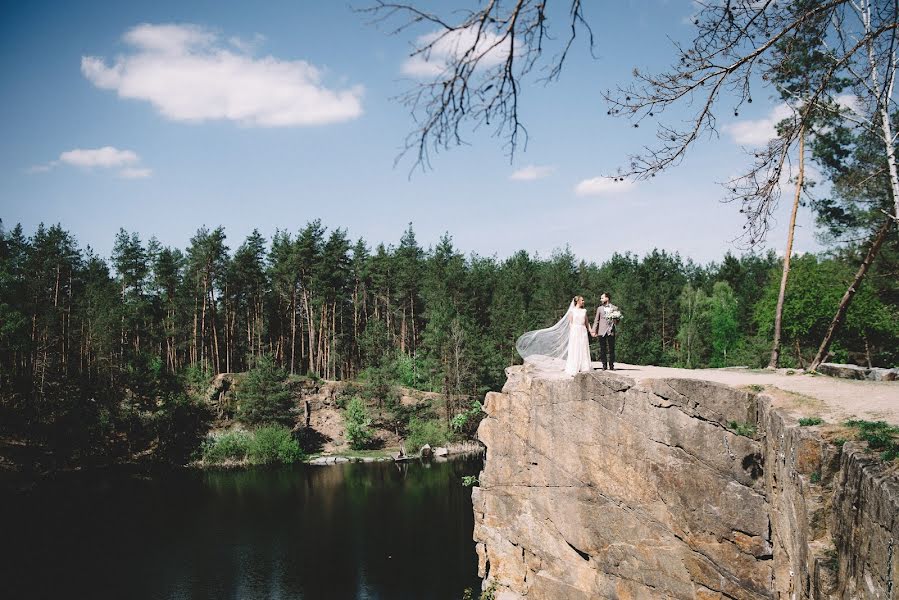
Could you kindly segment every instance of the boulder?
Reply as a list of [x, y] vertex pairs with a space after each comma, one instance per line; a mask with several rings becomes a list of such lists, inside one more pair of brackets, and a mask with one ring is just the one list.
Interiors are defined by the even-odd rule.
[[818, 367], [817, 371], [822, 374], [834, 377], [862, 380], [867, 379], [868, 369], [857, 365], [848, 364], [826, 363], [821, 363]]

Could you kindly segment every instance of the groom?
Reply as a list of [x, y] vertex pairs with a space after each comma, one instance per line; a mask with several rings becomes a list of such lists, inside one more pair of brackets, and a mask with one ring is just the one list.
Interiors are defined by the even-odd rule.
[[618, 311], [618, 307], [610, 303], [610, 298], [608, 293], [602, 293], [600, 299], [600, 305], [597, 309], [596, 314], [591, 331], [592, 336], [599, 338], [600, 354], [600, 360], [602, 363], [602, 369], [606, 370], [608, 366], [611, 370], [615, 370], [615, 332], [616, 319], [608, 318], [613, 312]]

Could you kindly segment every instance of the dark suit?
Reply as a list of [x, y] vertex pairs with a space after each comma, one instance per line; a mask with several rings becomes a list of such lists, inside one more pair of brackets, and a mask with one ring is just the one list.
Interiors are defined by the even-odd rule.
[[[600, 360], [604, 368], [610, 367], [614, 369], [615, 359], [615, 321], [607, 319], [602, 304], [597, 309], [592, 329], [598, 335], [600, 351]], [[610, 303], [607, 305], [611, 311], [617, 311], [618, 307]]]

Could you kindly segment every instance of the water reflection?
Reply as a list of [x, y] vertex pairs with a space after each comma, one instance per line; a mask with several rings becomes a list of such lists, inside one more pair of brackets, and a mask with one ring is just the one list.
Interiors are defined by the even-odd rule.
[[62, 479], [24, 498], [8, 498], [2, 503], [6, 551], [17, 548], [3, 563], [13, 584], [11, 598], [34, 597], [148, 598], [459, 599], [465, 587], [477, 587], [470, 490], [460, 485], [461, 476], [478, 473], [480, 459], [464, 459], [426, 466], [416, 463], [347, 464], [321, 467], [301, 466], [270, 470], [180, 472], [145, 478], [130, 476]]

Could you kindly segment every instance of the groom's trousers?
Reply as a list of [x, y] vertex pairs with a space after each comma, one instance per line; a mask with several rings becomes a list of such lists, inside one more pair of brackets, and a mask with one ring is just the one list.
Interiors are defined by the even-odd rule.
[[608, 335], [598, 336], [599, 343], [600, 359], [604, 368], [609, 367], [614, 368], [615, 360], [615, 335]]

